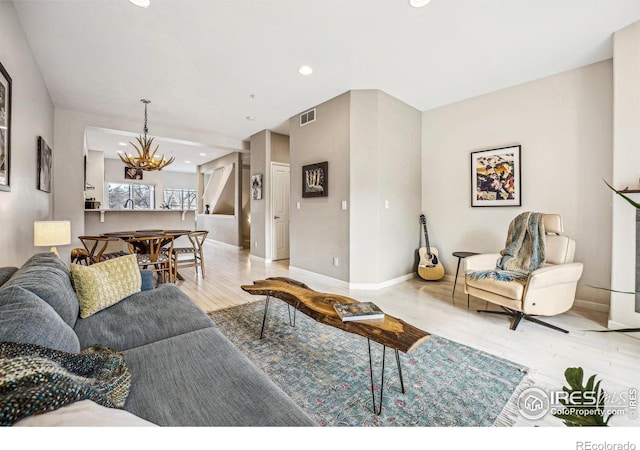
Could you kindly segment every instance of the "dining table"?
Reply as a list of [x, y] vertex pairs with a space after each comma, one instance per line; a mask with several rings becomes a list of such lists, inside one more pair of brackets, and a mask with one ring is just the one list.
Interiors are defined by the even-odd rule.
[[[100, 233], [100, 237], [118, 238], [124, 241], [133, 238], [164, 236], [171, 236], [175, 240], [192, 232], [193, 230], [186, 229], [174, 230], [152, 229], [147, 229], [143, 230], [129, 230]], [[138, 249], [139, 253], [148, 253], [149, 249], [145, 247], [144, 243], [139, 241], [132, 244]], [[184, 281], [184, 277], [177, 271], [177, 278]], [[161, 246], [168, 244], [170, 240], [165, 243], [161, 244]]]

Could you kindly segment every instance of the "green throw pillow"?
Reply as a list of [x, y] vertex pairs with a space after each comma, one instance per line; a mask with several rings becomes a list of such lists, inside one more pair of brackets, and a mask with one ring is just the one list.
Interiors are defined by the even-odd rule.
[[72, 282], [80, 304], [80, 318], [86, 318], [110, 306], [131, 295], [141, 291], [142, 281], [136, 255], [133, 254], [116, 258], [88, 266], [70, 264], [70, 271]]

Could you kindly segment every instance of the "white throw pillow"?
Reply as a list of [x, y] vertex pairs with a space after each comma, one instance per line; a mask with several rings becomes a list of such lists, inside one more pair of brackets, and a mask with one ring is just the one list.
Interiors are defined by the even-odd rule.
[[102, 426], [111, 427], [152, 427], [156, 425], [124, 410], [104, 407], [90, 400], [82, 400], [63, 407], [53, 411], [28, 417], [16, 422], [13, 426], [26, 427], [98, 427]]

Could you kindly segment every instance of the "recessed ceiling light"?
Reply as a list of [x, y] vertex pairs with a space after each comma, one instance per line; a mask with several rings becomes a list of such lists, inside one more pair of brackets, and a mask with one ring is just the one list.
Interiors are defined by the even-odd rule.
[[200, 156], [207, 156], [206, 153], [200, 153]]
[[123, 142], [119, 142], [119, 144], [117, 145], [123, 146], [127, 146], [127, 143]]
[[423, 7], [430, 3], [431, 0], [410, 0], [409, 2], [411, 6], [418, 8], [419, 7]]
[[192, 162], [187, 160], [185, 162], [186, 164], [190, 164]]
[[141, 7], [146, 8], [150, 6], [150, 0], [129, 0], [131, 4]]
[[250, 121], [254, 121], [255, 119], [255, 117], [250, 115], [245, 118]]
[[124, 154], [124, 151], [118, 150], [117, 153], [120, 154]]
[[300, 74], [305, 75], [309, 75], [313, 73], [313, 69], [309, 66], [305, 65], [303, 66], [301, 66], [298, 70]]

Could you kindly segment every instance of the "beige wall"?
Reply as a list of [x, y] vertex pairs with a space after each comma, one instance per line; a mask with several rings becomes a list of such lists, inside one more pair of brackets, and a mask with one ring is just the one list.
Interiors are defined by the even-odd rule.
[[[292, 267], [346, 282], [349, 282], [349, 210], [342, 210], [342, 201], [350, 201], [350, 93], [345, 93], [316, 107], [316, 121], [303, 126], [299, 126], [299, 117], [295, 116], [290, 119], [291, 194], [290, 235], [290, 263]], [[328, 197], [302, 198], [302, 166], [318, 163], [328, 161]], [[333, 265], [333, 257], [338, 257], [338, 266]], [[300, 209], [296, 208], [300, 201]]]
[[266, 200], [270, 194], [270, 170], [267, 170], [269, 162], [271, 158], [271, 141], [270, 137], [271, 133], [269, 130], [264, 130], [250, 137], [250, 177], [257, 175], [262, 174], [263, 186], [262, 199], [250, 199], [251, 226], [250, 233], [250, 252], [252, 256], [256, 256], [263, 259], [268, 259], [267, 252], [267, 237], [270, 230], [266, 228], [270, 223], [266, 218], [270, 213], [270, 208]]
[[[508, 224], [521, 211], [536, 211], [562, 214], [566, 233], [576, 240], [576, 260], [584, 263], [584, 271], [577, 293], [578, 299], [596, 303], [603, 310], [607, 309], [608, 293], [588, 286], [608, 287], [611, 258], [611, 228], [610, 195], [602, 180], [610, 179], [612, 167], [612, 61], [607, 61], [422, 113], [423, 114], [422, 206], [427, 218], [431, 245], [439, 249], [447, 274], [454, 274], [457, 260], [451, 256], [452, 251], [499, 252], [504, 246]], [[522, 145], [522, 207], [470, 207], [470, 152], [508, 146], [517, 144]]]
[[[54, 140], [54, 107], [31, 51], [12, 2], [0, 1], [0, 61], [12, 79], [11, 155], [10, 168], [10, 191], [0, 191], [0, 266], [19, 266], [35, 253], [49, 249], [33, 246], [33, 221], [69, 218], [64, 216], [53, 217], [53, 194], [37, 190], [36, 182], [37, 166], [37, 137], [42, 136], [52, 149], [54, 160], [53, 168], [54, 190], [56, 181], [66, 175], [55, 163], [55, 156], [65, 153], [65, 148]], [[82, 167], [81, 163], [74, 170]]]
[[351, 90], [350, 219], [350, 283], [356, 286], [371, 287], [404, 277], [411, 277], [415, 274], [416, 262], [414, 257], [419, 246], [419, 227], [421, 175], [421, 115], [420, 111], [379, 90]]
[[[378, 288], [390, 283], [413, 277], [415, 273], [415, 254], [419, 244], [418, 221], [420, 205], [421, 112], [378, 90], [354, 90], [316, 106], [316, 121], [300, 128], [298, 115], [290, 119], [291, 175], [291, 266], [295, 269], [346, 282], [353, 288]], [[328, 197], [316, 198], [302, 198], [302, 165], [328, 161]], [[333, 264], [337, 256], [338, 266]]]
[[[640, 23], [636, 23], [614, 34], [614, 134], [613, 173], [610, 184], [619, 190], [628, 186], [632, 189], [639, 187], [640, 165], [640, 83]], [[613, 214], [611, 282], [611, 287], [617, 291], [636, 292], [640, 287], [635, 284], [635, 273], [640, 261], [636, 261], [635, 246], [640, 240], [636, 235], [635, 222], [636, 210], [622, 198], [612, 193], [610, 200]], [[613, 292], [611, 296], [611, 307], [609, 315], [609, 323], [612, 328], [640, 326], [640, 314], [635, 311], [635, 299], [633, 295]], [[636, 202], [640, 202], [640, 194], [629, 194]]]
[[249, 179], [245, 188], [250, 189], [251, 176], [261, 174], [263, 179], [262, 199], [251, 199], [251, 191], [248, 192], [249, 204], [249, 209], [251, 216], [250, 231], [249, 236], [245, 236], [245, 245], [250, 246], [252, 256], [256, 256], [268, 262], [273, 261], [272, 248], [271, 177], [271, 162], [290, 164], [290, 148], [289, 137], [266, 129], [250, 137], [250, 154]]

